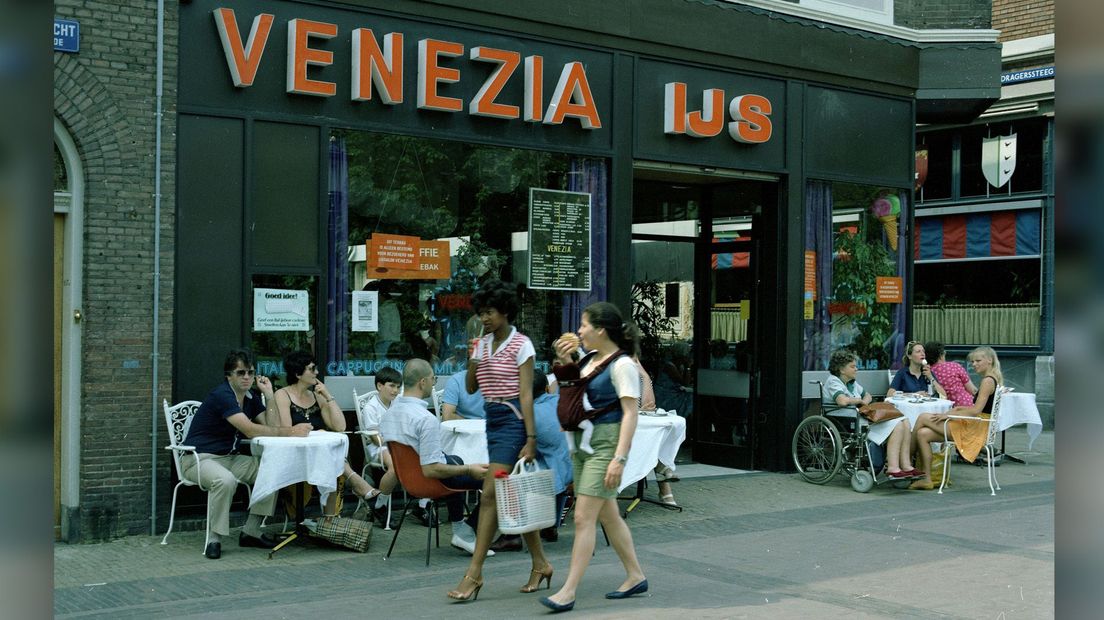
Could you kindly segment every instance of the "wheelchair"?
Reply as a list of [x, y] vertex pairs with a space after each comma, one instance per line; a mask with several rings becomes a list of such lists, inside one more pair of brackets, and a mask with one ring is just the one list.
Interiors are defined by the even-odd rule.
[[911, 480], [894, 479], [885, 475], [879, 476], [884, 464], [884, 447], [867, 441], [869, 422], [858, 413], [857, 408], [834, 405], [824, 402], [824, 386], [822, 381], [809, 381], [819, 387], [821, 413], [804, 418], [794, 433], [791, 446], [793, 462], [804, 480], [813, 484], [823, 485], [834, 479], [841, 472], [849, 478], [852, 489], [861, 493], [869, 492], [875, 485], [889, 483], [898, 488], [906, 488]]

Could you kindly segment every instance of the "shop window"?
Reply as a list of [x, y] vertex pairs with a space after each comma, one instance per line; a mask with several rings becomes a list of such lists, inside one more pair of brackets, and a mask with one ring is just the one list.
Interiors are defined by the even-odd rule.
[[[550, 372], [551, 342], [565, 331], [577, 329], [581, 310], [589, 302], [606, 298], [606, 161], [538, 151], [496, 147], [360, 131], [337, 131], [331, 140], [330, 202], [332, 239], [331, 298], [327, 301], [334, 334], [330, 341], [328, 374], [372, 376], [381, 365], [400, 367], [413, 356], [429, 360], [440, 377], [465, 368], [468, 341], [482, 332], [471, 306], [471, 296], [481, 283], [494, 277], [518, 285], [520, 308], [514, 324], [534, 341], [539, 372]], [[590, 221], [575, 220], [578, 236], [590, 231], [591, 256], [590, 291], [540, 290], [529, 286], [529, 200], [531, 188], [590, 194]], [[432, 271], [382, 265], [366, 242], [392, 235], [395, 243], [415, 243], [422, 249], [437, 248]]]
[[318, 356], [316, 345], [318, 278], [314, 276], [292, 275], [256, 274], [251, 277], [252, 286], [246, 301], [250, 319], [251, 349], [254, 354], [257, 373], [269, 377], [278, 388], [286, 384], [282, 359], [289, 353], [300, 350], [307, 350]]
[[952, 196], [952, 159], [953, 155], [952, 142], [952, 135], [947, 132], [931, 132], [918, 135], [917, 151], [926, 151], [927, 157], [927, 174], [917, 194], [918, 202], [942, 200], [949, 200]]
[[903, 293], [906, 255], [901, 222], [908, 221], [907, 191], [901, 189], [814, 181], [807, 184], [805, 245], [807, 270], [815, 270], [815, 278], [806, 273], [806, 304], [803, 370], [825, 370], [832, 351], [845, 347], [857, 354], [861, 369], [896, 368], [903, 346], [905, 303], [887, 301], [887, 289], [879, 287], [878, 278], [901, 278], [887, 282]]
[[917, 264], [915, 268], [916, 286], [913, 333], [917, 339], [939, 341], [949, 345], [966, 346], [1039, 346], [1041, 260], [1037, 258], [1016, 259]]

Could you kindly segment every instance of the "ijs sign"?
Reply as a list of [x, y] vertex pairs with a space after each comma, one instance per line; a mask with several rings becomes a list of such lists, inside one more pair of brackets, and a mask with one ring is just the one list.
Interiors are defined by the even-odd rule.
[[[335, 62], [335, 52], [327, 47], [327, 40], [344, 37], [351, 39], [348, 81], [351, 102], [377, 102], [388, 107], [406, 105], [410, 94], [404, 92], [404, 76], [411, 70], [417, 73], [415, 105], [418, 109], [528, 122], [559, 126], [570, 118], [584, 130], [600, 129], [603, 125], [584, 62], [571, 60], [555, 67], [546, 67], [544, 55], [535, 54], [524, 55], [515, 49], [479, 45], [470, 47], [449, 38], [423, 37], [410, 41], [401, 30], [379, 34], [369, 27], [353, 27], [343, 33], [338, 23], [297, 17], [286, 21], [285, 91], [289, 94], [328, 98], [338, 95], [338, 82], [321, 78], [320, 72]], [[232, 85], [242, 90], [253, 86], [276, 22], [275, 14], [263, 13], [254, 16], [246, 34], [242, 32], [235, 10], [219, 6], [212, 11]], [[447, 86], [471, 79], [482, 80], [478, 91], [468, 100], [447, 94]], [[544, 91], [545, 71], [558, 72], [559, 76], [549, 96]], [[521, 97], [505, 97], [508, 87], [519, 81], [522, 86]], [[477, 65], [491, 68], [487, 77], [478, 77]]]

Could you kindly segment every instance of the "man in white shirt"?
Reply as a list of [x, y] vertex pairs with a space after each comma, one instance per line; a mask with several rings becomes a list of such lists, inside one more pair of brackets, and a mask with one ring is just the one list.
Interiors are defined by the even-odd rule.
[[[406, 362], [403, 374], [404, 394], [395, 399], [380, 424], [380, 432], [385, 442], [398, 442], [411, 446], [419, 455], [423, 474], [429, 478], [440, 479], [446, 486], [456, 489], [482, 489], [482, 481], [488, 469], [488, 464], [465, 464], [458, 456], [445, 454], [441, 447], [441, 426], [435, 415], [429, 412], [424, 399], [431, 395], [436, 379], [429, 363], [422, 359], [414, 358]], [[464, 503], [463, 494], [448, 495], [445, 501], [453, 528], [451, 545], [472, 554], [475, 546], [475, 529], [478, 510], [473, 511], [467, 522], [463, 520]]]

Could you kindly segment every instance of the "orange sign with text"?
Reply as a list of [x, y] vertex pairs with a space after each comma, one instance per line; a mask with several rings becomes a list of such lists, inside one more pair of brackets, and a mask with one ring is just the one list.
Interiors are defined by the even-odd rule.
[[384, 279], [448, 279], [451, 275], [450, 249], [448, 241], [422, 240], [418, 237], [376, 233], [367, 241], [367, 276], [371, 278]]
[[811, 250], [806, 250], [804, 256], [805, 261], [804, 264], [805, 271], [804, 278], [804, 291], [812, 293], [812, 299], [816, 301], [816, 252]]
[[880, 303], [903, 303], [903, 283], [901, 277], [876, 277], [876, 301]]

